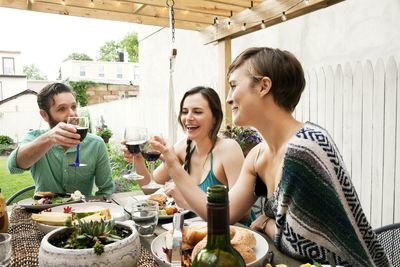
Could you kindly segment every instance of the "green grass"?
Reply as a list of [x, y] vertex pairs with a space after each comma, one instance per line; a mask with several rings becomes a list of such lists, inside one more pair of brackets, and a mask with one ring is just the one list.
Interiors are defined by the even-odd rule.
[[0, 184], [1, 192], [4, 196], [6, 200], [15, 193], [24, 188], [28, 186], [34, 185], [34, 183], [30, 172], [28, 171], [27, 171], [22, 174], [15, 174], [11, 175], [8, 170], [7, 165], [7, 158], [0, 158]]

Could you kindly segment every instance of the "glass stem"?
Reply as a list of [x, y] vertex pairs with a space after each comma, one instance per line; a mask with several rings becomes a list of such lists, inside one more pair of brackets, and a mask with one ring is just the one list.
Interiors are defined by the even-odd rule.
[[136, 163], [134, 155], [132, 161], [133, 170], [133, 174], [136, 174]]
[[80, 165], [79, 158], [79, 148], [80, 144], [77, 145], [76, 156], [76, 166], [79, 166]]
[[154, 183], [154, 179], [153, 175], [154, 169], [154, 162], [152, 162], [150, 163], [151, 169], [151, 174], [150, 172], [151, 176], [151, 180], [150, 183]]

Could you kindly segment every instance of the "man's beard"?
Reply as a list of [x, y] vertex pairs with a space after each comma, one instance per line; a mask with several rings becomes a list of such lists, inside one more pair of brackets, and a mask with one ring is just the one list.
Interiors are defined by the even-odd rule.
[[60, 121], [57, 121], [54, 119], [53, 118], [50, 114], [51, 113], [47, 112], [48, 118], [49, 116], [49, 120], [48, 124], [49, 122], [50, 129], [56, 126], [59, 122]]

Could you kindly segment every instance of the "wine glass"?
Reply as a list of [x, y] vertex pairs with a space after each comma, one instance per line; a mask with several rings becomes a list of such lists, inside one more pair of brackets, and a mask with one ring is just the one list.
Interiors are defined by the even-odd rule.
[[[153, 176], [154, 168], [155, 163], [161, 154], [160, 151], [155, 150], [150, 147], [150, 140], [153, 139], [153, 135], [149, 135], [146, 143], [141, 152], [142, 152], [143, 157], [149, 162], [151, 168], [150, 171], [151, 180], [149, 184], [142, 186], [142, 189], [158, 189], [162, 187], [164, 186], [156, 183]], [[162, 135], [157, 135], [160, 136]]]
[[[125, 130], [124, 134], [124, 138], [127, 142], [125, 144], [129, 151], [131, 153], [135, 156], [136, 155], [141, 152], [142, 147], [145, 145], [147, 136], [147, 130], [146, 128], [136, 127], [126, 127]], [[144, 178], [144, 176], [140, 175], [136, 172], [136, 165], [135, 158], [133, 157], [132, 161], [133, 169], [129, 174], [122, 176], [127, 179], [139, 180]]]
[[[89, 122], [87, 117], [68, 117], [67, 124], [71, 124], [76, 128], [77, 132], [80, 136], [80, 141], [82, 142], [86, 136], [88, 131], [89, 126]], [[79, 150], [80, 144], [77, 145], [76, 154], [76, 159], [75, 163], [69, 164], [69, 166], [74, 167], [79, 167], [88, 166], [85, 164], [80, 163], [79, 158]]]

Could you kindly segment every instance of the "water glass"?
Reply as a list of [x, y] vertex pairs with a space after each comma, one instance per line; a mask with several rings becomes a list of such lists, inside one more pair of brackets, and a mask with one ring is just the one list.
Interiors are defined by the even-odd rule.
[[6, 233], [0, 233], [0, 266], [9, 266], [10, 261], [11, 257], [12, 250], [11, 249], [11, 235]]
[[132, 219], [135, 223], [136, 231], [142, 236], [151, 236], [153, 235], [158, 222], [159, 207], [158, 202], [153, 201], [149, 200], [143, 200], [133, 203], [132, 202], [132, 207], [131, 211]]

